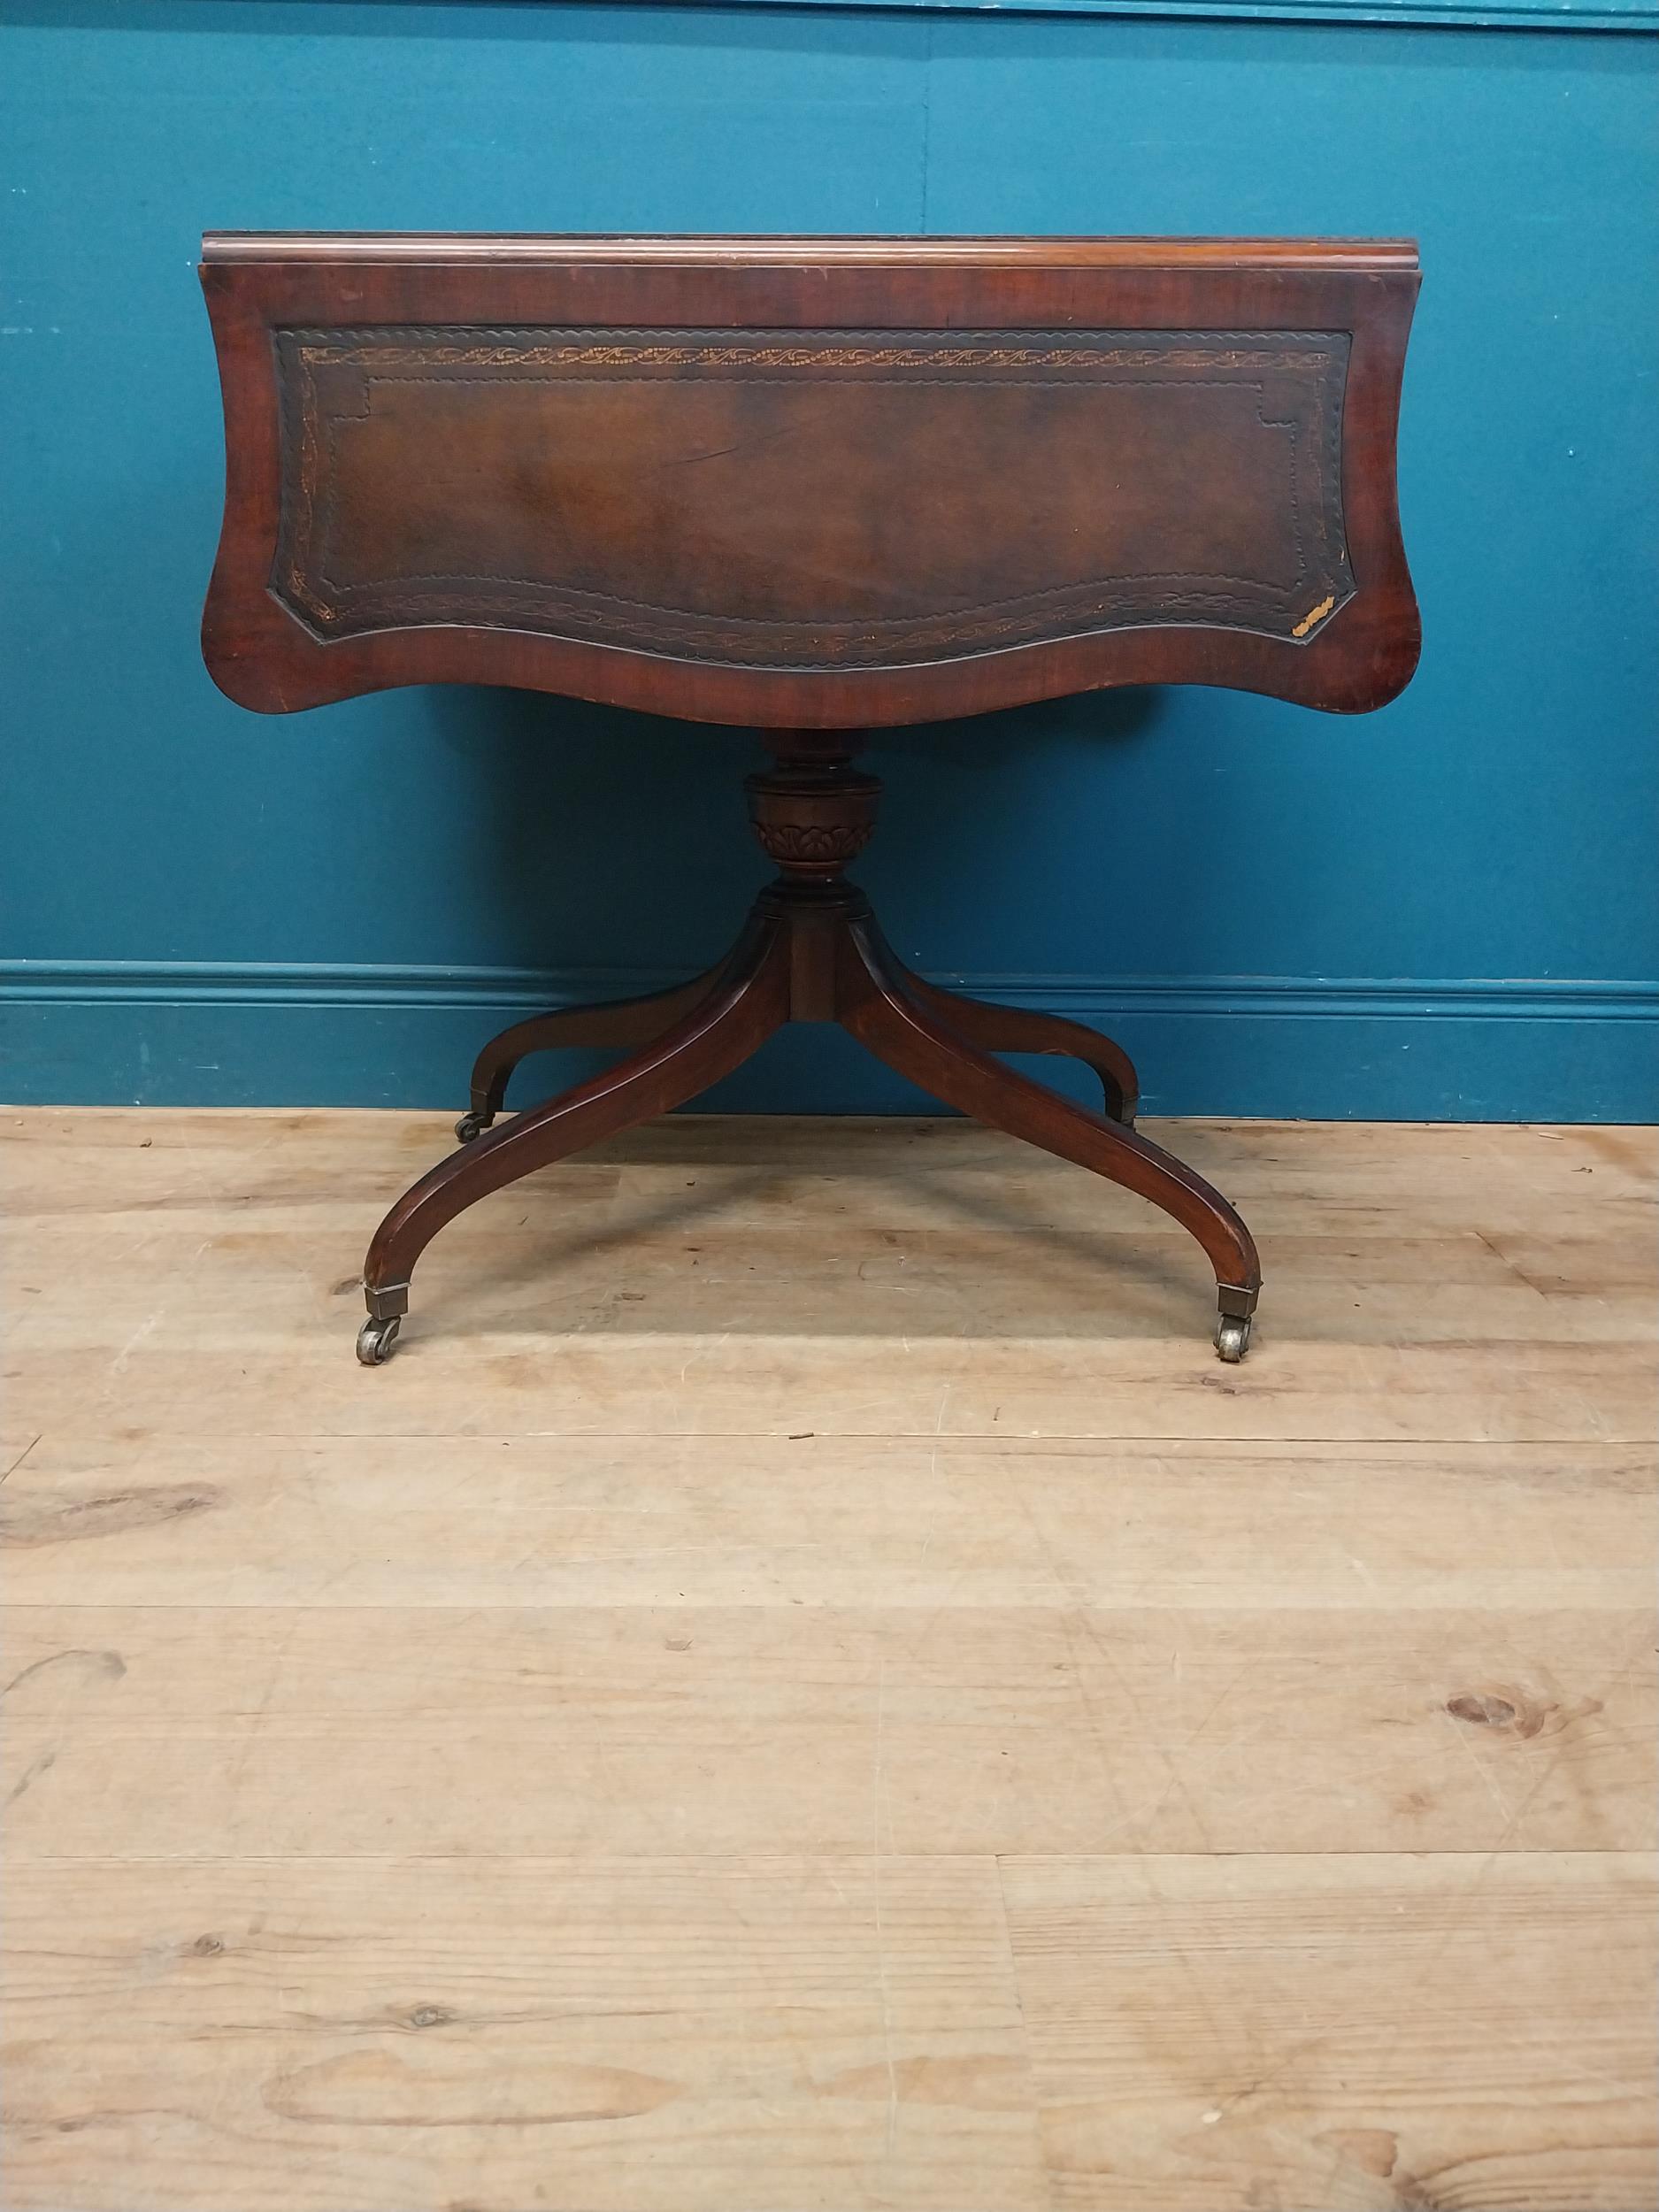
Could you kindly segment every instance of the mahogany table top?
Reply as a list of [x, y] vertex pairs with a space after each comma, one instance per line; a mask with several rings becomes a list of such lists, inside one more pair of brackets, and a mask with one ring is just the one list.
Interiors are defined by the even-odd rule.
[[512, 684], [698, 719], [780, 728], [858, 728], [956, 716], [1109, 685], [1191, 682], [1247, 688], [1341, 712], [1380, 706], [1409, 680], [1420, 638], [1394, 488], [1399, 386], [1419, 275], [1410, 242], [1303, 240], [679, 238], [217, 234], [204, 240], [202, 274], [219, 351], [228, 440], [227, 516], [203, 634], [214, 679], [242, 704], [278, 712], [395, 685], [441, 681]]

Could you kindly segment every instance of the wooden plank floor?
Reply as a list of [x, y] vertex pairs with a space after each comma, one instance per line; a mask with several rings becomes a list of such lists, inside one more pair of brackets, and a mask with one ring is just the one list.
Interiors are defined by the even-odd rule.
[[434, 1116], [35, 1111], [0, 1116], [8, 1225], [0, 1498], [6, 1599], [4, 2091], [7, 2212], [1654, 2212], [1655, 1153], [1648, 1131], [1187, 1124], [1164, 1132], [1251, 1219], [1269, 1279], [1255, 1350], [1231, 1370], [1210, 1352], [1208, 1271], [1194, 1246], [1137, 1201], [967, 1124], [672, 1120], [489, 1200], [434, 1245], [394, 1362], [356, 1366], [357, 1265], [379, 1211], [444, 1144]]

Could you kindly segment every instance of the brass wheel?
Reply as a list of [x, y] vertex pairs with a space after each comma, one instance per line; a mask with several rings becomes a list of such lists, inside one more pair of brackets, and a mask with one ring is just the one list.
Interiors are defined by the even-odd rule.
[[363, 1324], [357, 1340], [357, 1357], [361, 1363], [370, 1366], [384, 1363], [390, 1358], [399, 1331], [401, 1317], [393, 1316], [384, 1318], [370, 1318]]
[[1225, 1363], [1238, 1363], [1244, 1356], [1250, 1341], [1252, 1325], [1250, 1318], [1225, 1315], [1218, 1318], [1215, 1337], [1215, 1344], [1219, 1356]]

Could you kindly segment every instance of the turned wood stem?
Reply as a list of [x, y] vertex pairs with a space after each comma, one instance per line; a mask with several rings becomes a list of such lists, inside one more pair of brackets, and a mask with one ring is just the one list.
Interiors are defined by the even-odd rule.
[[780, 869], [779, 888], [840, 884], [847, 868], [872, 834], [881, 787], [879, 780], [850, 764], [864, 736], [859, 731], [777, 731], [765, 733], [765, 741], [774, 755], [774, 766], [751, 774], [745, 784], [751, 825], [763, 849]]

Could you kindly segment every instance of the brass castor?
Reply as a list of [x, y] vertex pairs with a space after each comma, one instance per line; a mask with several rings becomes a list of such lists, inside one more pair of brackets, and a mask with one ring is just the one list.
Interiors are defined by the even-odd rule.
[[1225, 1363], [1238, 1363], [1243, 1358], [1250, 1342], [1252, 1322], [1249, 1317], [1224, 1314], [1218, 1317], [1214, 1341], [1219, 1356]]
[[464, 1114], [455, 1125], [455, 1135], [460, 1143], [466, 1144], [475, 1140], [491, 1125], [494, 1117], [474, 1110]]
[[363, 1324], [357, 1339], [357, 1357], [361, 1363], [371, 1366], [383, 1363], [390, 1358], [399, 1333], [401, 1316], [392, 1316], [383, 1318], [369, 1318]]

